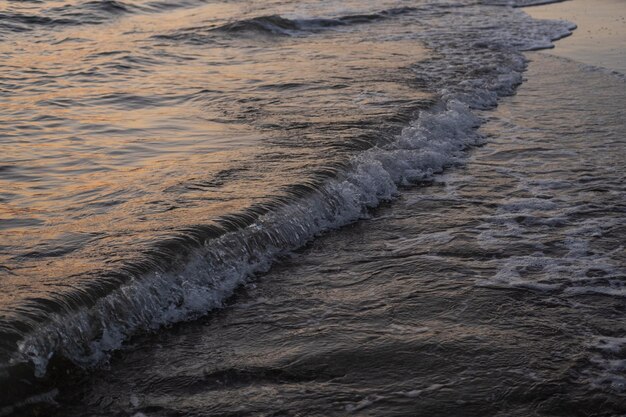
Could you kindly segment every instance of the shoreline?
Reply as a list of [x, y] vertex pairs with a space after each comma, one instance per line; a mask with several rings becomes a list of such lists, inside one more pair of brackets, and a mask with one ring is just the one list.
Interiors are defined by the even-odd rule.
[[626, 74], [626, 14], [626, 3], [621, 0], [597, 0], [592, 3], [584, 0], [567, 0], [563, 1], [522, 7], [527, 14], [536, 19], [565, 20], [576, 24], [577, 28], [571, 35], [556, 42], [555, 47], [544, 53], [570, 59], [580, 63], [602, 68], [622, 74]]

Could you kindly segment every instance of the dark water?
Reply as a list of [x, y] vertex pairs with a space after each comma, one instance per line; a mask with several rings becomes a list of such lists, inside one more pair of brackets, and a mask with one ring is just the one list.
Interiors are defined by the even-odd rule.
[[[514, 416], [618, 416], [626, 411], [624, 270], [625, 216], [623, 109], [626, 99], [622, 81], [601, 73], [590, 73], [574, 63], [534, 53], [527, 78], [516, 97], [504, 101], [498, 109], [484, 114], [488, 121], [482, 129], [489, 142], [472, 152], [466, 167], [453, 169], [432, 183], [405, 190], [394, 204], [375, 210], [370, 219], [322, 236], [237, 292], [228, 307], [205, 318], [148, 336], [135, 338], [105, 369], [85, 378], [58, 397], [65, 415], [203, 416], [212, 415]], [[537, 117], [538, 110], [562, 117]]]
[[[519, 94], [494, 111], [498, 98], [513, 93], [527, 62], [521, 51], [545, 47], [574, 28], [567, 22], [533, 20], [520, 10], [494, 2], [232, 2], [137, 2], [6, 2], [0, 25], [3, 111], [0, 117], [2, 145], [0, 316], [3, 414], [116, 415], [616, 415], [625, 413], [624, 244], [624, 78], [536, 53]], [[166, 330], [163, 325], [204, 317]]]

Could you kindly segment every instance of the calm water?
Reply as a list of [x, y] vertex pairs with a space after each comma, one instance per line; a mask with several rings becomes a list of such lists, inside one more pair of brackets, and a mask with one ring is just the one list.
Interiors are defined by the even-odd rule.
[[500, 2], [395, 1], [334, 2], [4, 2], [0, 16], [1, 183], [0, 310], [1, 413], [162, 416], [179, 415], [619, 415], [625, 411], [624, 244], [624, 149], [626, 96], [623, 77], [561, 59], [533, 53], [526, 85], [494, 111], [499, 97], [510, 95], [521, 81], [527, 60], [520, 51], [545, 48], [575, 27], [565, 21], [539, 21]]

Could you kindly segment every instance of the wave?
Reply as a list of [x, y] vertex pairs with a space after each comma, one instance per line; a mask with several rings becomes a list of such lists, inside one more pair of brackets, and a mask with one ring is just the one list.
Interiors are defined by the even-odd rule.
[[[156, 13], [182, 7], [192, 7], [204, 4], [203, 0], [189, 0], [173, 3], [166, 1], [157, 1], [141, 4], [137, 4], [115, 0], [91, 0], [67, 5], [39, 9], [38, 14], [27, 14], [8, 11], [0, 14], [0, 31], [19, 32], [30, 31], [38, 27], [45, 27], [52, 28], [66, 26], [101, 24], [117, 16], [135, 13]], [[352, 15], [326, 19], [289, 19], [276, 15], [263, 16], [231, 22], [215, 27], [209, 28], [209, 31], [228, 33], [240, 33], [251, 32], [278, 35], [287, 35], [299, 32], [320, 30], [326, 28], [367, 23], [382, 20], [386, 18], [409, 13], [418, 9], [411, 7], [399, 7], [370, 14]]]
[[5, 12], [7, 13], [0, 13], [0, 32], [25, 32], [33, 30], [36, 27], [43, 27], [73, 25], [77, 24], [74, 20], [65, 18], [52, 18], [44, 16], [30, 15], [18, 13]]
[[270, 16], [263, 16], [250, 19], [232, 22], [215, 28], [210, 30], [221, 32], [232, 33], [252, 31], [253, 32], [259, 32], [271, 34], [287, 34], [293, 31], [301, 30], [301, 25], [296, 21], [287, 19], [277, 15], [272, 15]]
[[[117, 0], [89, 0], [83, 2], [63, 4], [63, 6], [43, 7], [37, 10], [37, 14], [29, 14], [8, 10], [0, 14], [0, 32], [25, 32], [34, 30], [38, 28], [47, 28], [51, 29], [59, 27], [102, 24], [114, 18], [136, 13], [157, 13], [170, 10], [175, 8], [192, 7], [204, 4], [204, 0], [187, 0], [175, 2], [163, 1], [158, 1], [139, 4]], [[43, 4], [45, 2], [36, 2]]]
[[313, 31], [328, 28], [337, 27], [355, 24], [363, 24], [382, 20], [386, 18], [406, 14], [418, 9], [411, 7], [404, 7], [385, 10], [376, 13], [368, 14], [347, 15], [336, 18], [298, 19], [291, 20], [278, 15], [264, 16], [233, 22], [211, 29], [217, 31], [230, 33], [237, 32], [245, 32], [247, 31], [286, 35], [299, 31]]
[[230, 22], [217, 26], [187, 29], [173, 34], [157, 36], [161, 38], [177, 39], [196, 38], [205, 32], [212, 33], [219, 33], [231, 35], [244, 34], [263, 34], [268, 35], [291, 36], [313, 32], [318, 32], [327, 29], [359, 24], [365, 24], [380, 21], [392, 17], [407, 14], [418, 10], [413, 7], [402, 7], [389, 9], [374, 13], [366, 14], [347, 15], [334, 18], [291, 19], [278, 15], [272, 15], [262, 16]]
[[[476, 131], [481, 122], [471, 110], [495, 107], [500, 96], [512, 94], [521, 80], [526, 61], [520, 51], [549, 46], [551, 41], [571, 32], [572, 26], [560, 21], [535, 21], [520, 11], [504, 8], [495, 16], [485, 16], [480, 5], [466, 7], [461, 25], [456, 14], [433, 10], [436, 24], [419, 34], [419, 39], [437, 53], [433, 58], [416, 64], [413, 69], [417, 79], [440, 93], [439, 100], [429, 111], [424, 111], [390, 143], [362, 151], [343, 166], [329, 167], [307, 182], [294, 185], [269, 203], [256, 205], [243, 212], [222, 217], [213, 225], [204, 225], [182, 231], [178, 235], [154, 248], [142, 263], [130, 264], [122, 270], [105, 273], [91, 284], [57, 299], [34, 300], [30, 315], [2, 328], [2, 349], [7, 355], [0, 370], [0, 388], [11, 397], [29, 390], [34, 376], [44, 377], [52, 359], [63, 358], [74, 366], [89, 367], [99, 364], [133, 334], [158, 328], [164, 325], [194, 318], [221, 306], [234, 290], [252, 276], [267, 270], [278, 257], [302, 246], [319, 234], [368, 216], [368, 210], [397, 195], [398, 186], [427, 180], [451, 165], [462, 163], [465, 149], [482, 141]], [[289, 30], [303, 22], [272, 17], [245, 24]], [[307, 24], [323, 25], [326, 20], [310, 19]], [[1, 399], [0, 405], [7, 404], [9, 400]], [[16, 384], [24, 379], [26, 385]]]
[[8, 11], [4, 13], [0, 13], [0, 30], [11, 32], [24, 32], [31, 31], [37, 28], [47, 28], [52, 29], [61, 27], [103, 23], [113, 17], [140, 9], [135, 6], [114, 0], [94, 1], [85, 2], [80, 4], [69, 4], [62, 6], [40, 9], [37, 14], [27, 14]]
[[[480, 123], [465, 103], [452, 99], [440, 103], [437, 110], [422, 113], [418, 121], [406, 129], [397, 142], [385, 148], [371, 148], [352, 160], [348, 169], [323, 182], [296, 185], [282, 198], [269, 205], [252, 207], [245, 212], [220, 218], [220, 227], [195, 228], [156, 249], [151, 264], [129, 266], [127, 271], [98, 282], [97, 286], [77, 291], [73, 296], [47, 303], [46, 323], [32, 323], [33, 331], [18, 342], [18, 350], [10, 361], [12, 365], [31, 363], [37, 376], [42, 378], [53, 355], [60, 355], [83, 367], [93, 366], [105, 359], [110, 351], [117, 349], [132, 334], [195, 317], [220, 306], [250, 276], [267, 270], [278, 256], [302, 246], [321, 232], [342, 226], [367, 216], [367, 210], [393, 198], [398, 185], [427, 179], [460, 159], [463, 149], [478, 141], [475, 129]], [[190, 253], [183, 260], [180, 256], [183, 247]]]
[[112, 14], [117, 14], [128, 13], [133, 7], [132, 5], [124, 3], [120, 1], [112, 0], [95, 0], [86, 2], [82, 6], [82, 8], [90, 10]]

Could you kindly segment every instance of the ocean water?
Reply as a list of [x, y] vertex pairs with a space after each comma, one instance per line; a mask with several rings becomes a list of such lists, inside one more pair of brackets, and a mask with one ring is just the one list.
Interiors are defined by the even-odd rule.
[[625, 242], [624, 160], [626, 91], [621, 73], [531, 51], [548, 47], [575, 29], [573, 22], [534, 19], [517, 7], [533, 3], [520, 1], [190, 1], [1, 2], [0, 17], [0, 136], [3, 150], [0, 165], [0, 414], [77, 416], [334, 415], [586, 415], [618, 416], [626, 413]]

